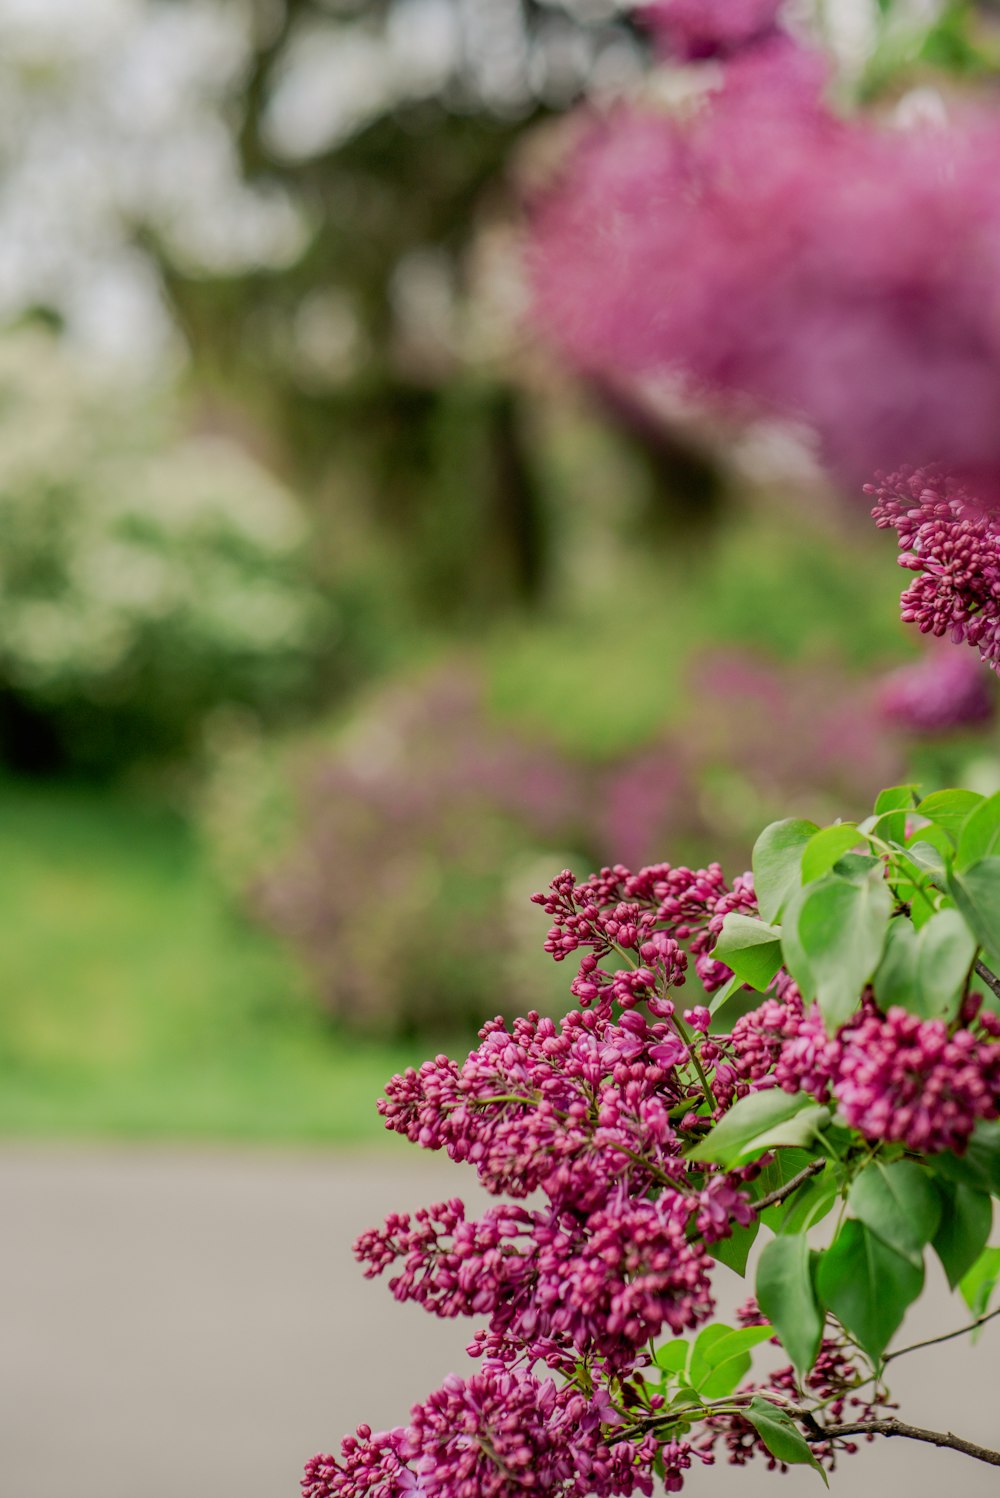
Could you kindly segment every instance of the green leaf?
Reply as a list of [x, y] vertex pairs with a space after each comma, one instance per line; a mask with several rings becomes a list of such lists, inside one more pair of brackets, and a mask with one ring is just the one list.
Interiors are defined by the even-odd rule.
[[730, 1168], [778, 1144], [801, 1145], [810, 1142], [830, 1115], [828, 1110], [817, 1105], [809, 1095], [804, 1093], [789, 1094], [773, 1089], [751, 1094], [737, 1101], [699, 1145], [689, 1152], [690, 1160], [715, 1162]]
[[838, 1199], [840, 1187], [832, 1168], [828, 1166], [825, 1171], [800, 1189], [788, 1202], [784, 1216], [776, 1230], [781, 1233], [805, 1232], [825, 1218]]
[[654, 1355], [656, 1365], [667, 1372], [676, 1374], [681, 1372], [686, 1368], [690, 1351], [690, 1344], [686, 1339], [680, 1338], [671, 1341], [656, 1349]]
[[743, 980], [734, 974], [730, 980], [710, 998], [708, 1005], [710, 1014], [714, 1016], [721, 1009], [745, 987]]
[[786, 963], [807, 1000], [815, 995], [829, 1030], [841, 1026], [857, 1008], [863, 988], [879, 966], [894, 901], [878, 866], [857, 883], [832, 873], [802, 890], [789, 905], [782, 933], [782, 944]]
[[803, 849], [802, 858], [802, 884], [805, 885], [816, 880], [829, 871], [842, 856], [856, 846], [861, 839], [856, 823], [838, 823], [823, 829], [813, 835]]
[[961, 870], [982, 859], [1000, 852], [1000, 791], [982, 802], [971, 811], [961, 826], [958, 837], [955, 868]]
[[936, 1183], [942, 1205], [940, 1224], [932, 1240], [932, 1245], [945, 1270], [950, 1285], [953, 1290], [977, 1261], [986, 1244], [992, 1225], [993, 1210], [991, 1196], [961, 1184], [939, 1179]]
[[916, 794], [918, 787], [914, 785], [901, 785], [887, 788], [881, 791], [876, 799], [874, 808], [876, 815], [895, 810], [909, 810], [913, 808], [917, 799]]
[[818, 1272], [818, 1290], [821, 1299], [875, 1362], [880, 1361], [887, 1345], [901, 1323], [907, 1307], [921, 1294], [925, 1273], [885, 1244], [860, 1221], [848, 1218], [831, 1246], [822, 1254]]
[[805, 1439], [787, 1414], [777, 1406], [759, 1396], [755, 1396], [745, 1411], [746, 1418], [753, 1424], [766, 1448], [778, 1461], [788, 1465], [807, 1465], [815, 1469], [829, 1488], [827, 1476]]
[[978, 1318], [984, 1315], [988, 1309], [993, 1292], [1000, 1274], [1000, 1247], [986, 1248], [960, 1282], [959, 1287], [973, 1317]]
[[875, 997], [883, 1011], [895, 1006], [911, 1009], [917, 981], [917, 934], [911, 922], [903, 917], [890, 920], [883, 956], [874, 976]]
[[905, 1160], [887, 1164], [875, 1159], [859, 1173], [852, 1184], [848, 1196], [848, 1205], [853, 1214], [883, 1242], [919, 1268], [923, 1262], [923, 1250], [938, 1228], [941, 1216], [941, 1202], [928, 1173], [917, 1164]]
[[993, 959], [1000, 961], [1000, 857], [990, 856], [968, 866], [961, 874], [952, 872], [947, 881], [948, 890], [979, 944], [984, 947]]
[[918, 804], [917, 812], [941, 828], [953, 841], [957, 840], [962, 826], [971, 813], [984, 799], [979, 793], [963, 789], [948, 789], [931, 793]]
[[802, 1381], [812, 1367], [820, 1347], [824, 1318], [816, 1299], [808, 1239], [804, 1233], [775, 1237], [763, 1250], [757, 1267], [756, 1292], [761, 1311], [771, 1322]]
[[745, 1276], [748, 1256], [759, 1231], [760, 1223], [756, 1218], [746, 1227], [734, 1223], [730, 1236], [718, 1240], [710, 1245], [708, 1251], [711, 1257], [724, 1264], [742, 1277]]
[[773, 921], [778, 919], [788, 901], [801, 887], [801, 857], [804, 846], [818, 829], [815, 823], [799, 819], [785, 819], [771, 824], [762, 831], [755, 844], [752, 856], [754, 886], [761, 915], [764, 920]]
[[716, 1339], [704, 1354], [705, 1368], [699, 1365], [697, 1382], [692, 1382], [703, 1399], [721, 1398], [732, 1392], [743, 1381], [751, 1366], [750, 1349], [772, 1337], [773, 1329], [769, 1326], [755, 1326], [738, 1329], [725, 1329], [725, 1335]]
[[721, 932], [712, 953], [713, 958], [725, 963], [741, 981], [759, 992], [764, 992], [773, 980], [782, 963], [780, 931], [777, 927], [736, 912], [726, 914]]
[[967, 1185], [973, 1189], [1000, 1197], [1000, 1121], [979, 1121], [964, 1152], [960, 1157], [949, 1151], [929, 1157], [927, 1163], [934, 1173], [958, 1184]]
[[954, 909], [943, 909], [936, 912], [920, 930], [917, 943], [916, 984], [914, 999], [905, 1006], [925, 1018], [944, 1017], [950, 1020], [957, 1013], [976, 950], [976, 940], [962, 916]]

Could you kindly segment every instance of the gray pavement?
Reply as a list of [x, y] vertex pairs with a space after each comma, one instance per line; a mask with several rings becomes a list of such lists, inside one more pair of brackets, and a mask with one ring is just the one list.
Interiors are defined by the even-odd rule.
[[[403, 1422], [410, 1403], [463, 1365], [470, 1324], [439, 1322], [412, 1306], [396, 1306], [383, 1283], [363, 1281], [349, 1251], [355, 1234], [387, 1213], [470, 1190], [467, 1173], [401, 1145], [365, 1156], [0, 1146], [0, 1498], [294, 1498], [303, 1460], [364, 1419], [377, 1427]], [[895, 1386], [908, 1419], [1000, 1446], [1000, 1326], [997, 1322], [971, 1350], [963, 1339], [901, 1361]], [[1000, 1494], [1000, 1472], [933, 1448], [885, 1439], [845, 1461], [832, 1487], [854, 1498], [879, 1498], [899, 1490], [911, 1498], [939, 1498], [943, 1488], [963, 1498]], [[798, 1471], [779, 1481], [756, 1466], [739, 1471], [724, 1467], [694, 1472], [684, 1491], [693, 1498], [819, 1495], [818, 1476]], [[949, 1329], [964, 1319], [936, 1280], [929, 1306], [907, 1326], [907, 1341]], [[746, 1293], [742, 1282], [720, 1269], [720, 1300], [733, 1305]]]

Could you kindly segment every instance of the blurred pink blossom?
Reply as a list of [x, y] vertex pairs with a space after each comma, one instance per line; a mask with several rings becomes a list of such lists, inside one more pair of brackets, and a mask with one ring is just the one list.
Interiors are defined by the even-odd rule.
[[937, 461], [986, 492], [1000, 491], [1000, 123], [991, 111], [965, 106], [948, 121], [898, 128], [869, 116], [841, 117], [823, 99], [824, 63], [777, 32], [727, 62], [722, 85], [679, 114], [625, 107], [590, 122], [555, 185], [535, 203], [529, 256], [538, 326], [584, 375], [598, 379], [680, 377], [687, 393], [747, 416], [775, 415], [804, 421], [815, 431], [824, 461], [840, 479], [855, 485], [880, 468]]

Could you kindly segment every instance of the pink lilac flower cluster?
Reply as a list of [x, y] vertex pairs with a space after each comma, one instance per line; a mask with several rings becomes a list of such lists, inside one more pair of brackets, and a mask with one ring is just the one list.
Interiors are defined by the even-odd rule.
[[805, 1010], [797, 986], [785, 975], [778, 976], [775, 995], [737, 1022], [730, 1037], [708, 1041], [715, 1064], [713, 1087], [717, 1097], [727, 1104], [750, 1091], [777, 1085], [790, 1092], [805, 1090], [822, 1102], [834, 1100], [847, 1123], [870, 1139], [898, 1141], [921, 1153], [963, 1152], [977, 1123], [1000, 1116], [1000, 1019], [989, 1010], [981, 1010], [953, 1032], [942, 1019], [924, 1020], [897, 1007], [882, 1015], [869, 995], [857, 1016], [829, 1037], [816, 1005]]
[[[879, 467], [938, 461], [1000, 489], [1000, 320], [995, 315], [1000, 274], [1000, 176], [991, 168], [1000, 150], [1000, 127], [993, 111], [957, 104], [950, 119], [917, 118], [906, 129], [869, 114], [844, 115], [825, 101], [823, 62], [781, 33], [731, 57], [716, 88], [707, 79], [699, 105], [676, 110], [627, 107], [587, 119], [556, 183], [535, 201], [528, 254], [537, 326], [586, 379], [648, 396], [678, 382], [685, 396], [735, 416], [791, 419], [815, 433], [822, 459], [838, 478], [853, 487]], [[695, 14], [743, 13], [737, 0], [720, 0], [717, 6], [691, 6]], [[664, 20], [681, 16], [687, 7], [667, 6]]]
[[915, 623], [921, 632], [976, 647], [982, 660], [1000, 672], [1000, 512], [976, 502], [964, 488], [937, 470], [905, 469], [889, 476], [881, 476], [864, 491], [875, 498], [872, 514], [879, 528], [895, 528], [900, 549], [899, 564], [918, 575], [900, 597], [903, 622]]
[[638, 7], [638, 19], [670, 53], [690, 60], [725, 55], [773, 33], [783, 0], [647, 0]]
[[609, 1445], [601, 1427], [620, 1422], [615, 1411], [601, 1400], [588, 1400], [577, 1389], [489, 1363], [466, 1381], [452, 1375], [426, 1401], [413, 1407], [410, 1427], [375, 1434], [365, 1425], [342, 1443], [341, 1458], [321, 1454], [308, 1463], [302, 1483], [303, 1498], [478, 1498], [520, 1498], [526, 1490], [562, 1498], [613, 1498], [638, 1491], [650, 1495], [656, 1443], [649, 1435], [640, 1441], [619, 1440]]
[[949, 644], [929, 650], [920, 661], [897, 668], [882, 679], [878, 691], [879, 709], [886, 722], [916, 734], [940, 734], [954, 730], [979, 727], [995, 719], [997, 702], [994, 683], [979, 661], [964, 652], [954, 651]]

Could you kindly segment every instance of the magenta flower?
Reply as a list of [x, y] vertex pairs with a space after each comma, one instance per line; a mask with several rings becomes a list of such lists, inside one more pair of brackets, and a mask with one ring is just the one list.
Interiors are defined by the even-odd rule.
[[967, 654], [946, 646], [928, 652], [916, 663], [900, 667], [887, 674], [879, 684], [878, 698], [880, 711], [887, 722], [913, 733], [932, 734], [981, 726], [993, 720], [996, 712], [996, 698], [988, 676], [979, 662]]
[[638, 18], [670, 52], [684, 58], [694, 59], [730, 53], [773, 32], [783, 0], [648, 0], [638, 8]]
[[[823, 63], [778, 34], [728, 61], [722, 86], [680, 114], [623, 109], [591, 122], [554, 188], [536, 204], [529, 257], [538, 326], [586, 377], [601, 381], [678, 381], [687, 394], [741, 416], [779, 416], [811, 427], [829, 468], [853, 486], [874, 470], [909, 461], [946, 463], [952, 471], [1000, 482], [1000, 176], [992, 169], [1000, 151], [1000, 130], [993, 114], [966, 108], [949, 121], [896, 128], [864, 115], [845, 119], [823, 103]], [[735, 0], [697, 13], [743, 13]]]

